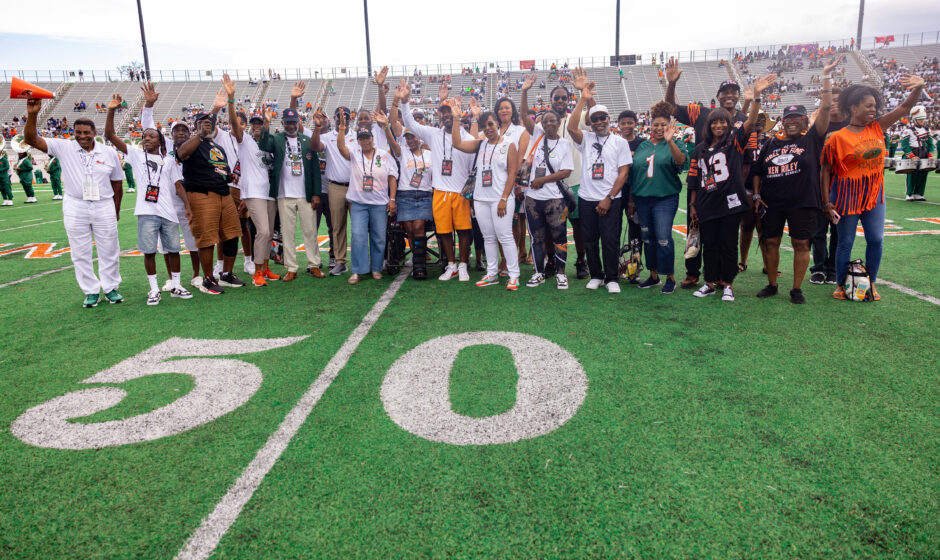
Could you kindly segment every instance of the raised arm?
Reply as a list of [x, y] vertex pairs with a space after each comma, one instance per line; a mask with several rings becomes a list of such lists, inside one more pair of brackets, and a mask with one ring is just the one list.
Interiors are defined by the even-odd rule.
[[531, 73], [526, 76], [521, 89], [520, 112], [520, 117], [527, 131], [530, 135], [533, 134], [534, 128], [534, 120], [530, 118], [528, 107], [528, 91], [536, 81], [536, 74]]
[[670, 151], [674, 164], [678, 166], [683, 166], [687, 157], [685, 151], [678, 146], [674, 140], [677, 129], [678, 131], [677, 122], [673, 119], [671, 119], [664, 132], [664, 137], [670, 150]]
[[227, 95], [227, 109], [231, 131], [232, 135], [238, 143], [242, 143], [244, 129], [241, 124], [237, 116], [235, 106], [235, 85], [227, 73], [222, 76], [223, 87]]
[[105, 126], [105, 138], [120, 152], [127, 154], [128, 149], [126, 144], [117, 136], [115, 128], [114, 119], [116, 109], [121, 106], [122, 99], [119, 94], [113, 94], [107, 106], [107, 114]]
[[841, 54], [823, 68], [822, 79], [822, 88], [820, 98], [820, 104], [814, 126], [817, 134], [821, 137], [825, 137], [830, 123], [830, 110], [832, 102], [832, 96], [831, 73], [844, 59], [845, 55]]
[[380, 111], [375, 111], [371, 114], [373, 119], [383, 130], [391, 152], [396, 158], [401, 158], [401, 147], [396, 138], [393, 134], [388, 119], [384, 113]]
[[580, 145], [583, 140], [583, 135], [578, 125], [581, 121], [582, 117], [582, 112], [588, 99], [593, 99], [593, 90], [594, 84], [587, 81], [587, 74], [582, 68], [577, 67], [572, 70], [573, 84], [581, 93], [574, 109], [567, 122], [567, 128], [569, 134], [576, 144]]
[[895, 109], [879, 118], [878, 121], [881, 126], [885, 130], [902, 118], [910, 113], [911, 109], [916, 105], [922, 94], [925, 81], [923, 77], [909, 74], [903, 74], [899, 80], [902, 86], [911, 91], [905, 100]]
[[376, 110], [382, 112], [383, 114], [388, 113], [386, 95], [388, 91], [388, 87], [386, 83], [386, 79], [389, 71], [388, 66], [385, 66], [379, 71], [374, 72], [374, 79], [378, 90], [377, 93], [377, 103]]
[[389, 115], [389, 120], [394, 136], [397, 138], [401, 137], [403, 130], [403, 126], [400, 121], [401, 115], [399, 110], [400, 102], [397, 87], [393, 95], [393, 101]]
[[320, 136], [320, 132], [321, 128], [328, 118], [322, 111], [322, 107], [318, 107], [316, 112], [313, 116], [314, 125], [314, 129], [311, 135], [310, 146], [311, 150], [315, 152], [322, 152], [325, 148]]
[[665, 76], [667, 81], [667, 85], [664, 100], [672, 106], [676, 111], [677, 105], [677, 101], [675, 92], [677, 83], [681, 76], [682, 70], [679, 69], [679, 65], [676, 59], [671, 57], [665, 67]]
[[346, 145], [346, 116], [345, 112], [341, 112], [337, 129], [337, 143], [339, 154], [347, 160], [350, 160], [350, 154], [347, 146]]
[[447, 101], [451, 108], [454, 116], [452, 120], [452, 139], [453, 147], [465, 153], [475, 153], [479, 145], [484, 140], [463, 140], [461, 133], [460, 115], [462, 110], [461, 105], [459, 100], [455, 98], [451, 98]]
[[[290, 97], [289, 108], [296, 111], [298, 107], [299, 103], [299, 99], [305, 94], [306, 88], [306, 83], [303, 81], [298, 81], [293, 86], [290, 93]], [[303, 131], [301, 127], [300, 132]]]
[[401, 102], [401, 117], [406, 128], [412, 131], [426, 143], [429, 143], [434, 134], [440, 131], [439, 130], [429, 126], [422, 125], [416, 121], [411, 113], [409, 105], [410, 88], [404, 79], [402, 78], [397, 89], [397, 96]]
[[220, 87], [216, 94], [210, 113], [217, 116], [221, 109], [227, 105], [227, 95], [224, 88]]
[[48, 153], [48, 147], [46, 142], [43, 138], [39, 136], [37, 128], [37, 120], [38, 114], [41, 109], [41, 99], [29, 99], [27, 102], [27, 120], [24, 129], [24, 141], [29, 145], [44, 152]]
[[753, 99], [750, 105], [748, 117], [743, 126], [744, 139], [748, 137], [752, 131], [757, 120], [760, 110], [762, 92], [776, 81], [777, 75], [773, 73], [766, 76], [760, 77], [753, 83]]

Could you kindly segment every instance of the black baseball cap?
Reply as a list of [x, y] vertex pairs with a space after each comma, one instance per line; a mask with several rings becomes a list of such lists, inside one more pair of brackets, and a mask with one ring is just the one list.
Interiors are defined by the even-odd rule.
[[786, 107], [783, 111], [783, 116], [784, 118], [795, 115], [800, 116], [807, 116], [807, 112], [804, 106], [800, 105], [791, 105]]
[[300, 121], [299, 115], [295, 110], [288, 108], [283, 111], [281, 120], [285, 123], [296, 123]]
[[741, 89], [738, 83], [734, 80], [729, 79], [721, 83], [718, 89], [718, 93], [721, 93], [724, 89], [728, 88], [732, 88], [737, 89], [740, 93]]
[[214, 121], [213, 115], [204, 112], [200, 112], [195, 115], [194, 120], [197, 123], [203, 120], [207, 119]]
[[260, 123], [258, 124], [263, 124], [264, 120], [262, 116], [254, 115], [248, 119], [249, 124]]
[[370, 139], [373, 135], [371, 130], [367, 128], [359, 128], [357, 131], [357, 139], [370, 137]]

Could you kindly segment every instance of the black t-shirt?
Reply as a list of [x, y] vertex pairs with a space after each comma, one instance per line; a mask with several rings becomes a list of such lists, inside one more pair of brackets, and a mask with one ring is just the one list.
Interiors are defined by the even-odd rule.
[[824, 138], [817, 133], [815, 127], [811, 127], [808, 131], [796, 139], [790, 140], [780, 136], [774, 137], [762, 148], [755, 166], [755, 174], [761, 177], [762, 181], [760, 191], [761, 197], [768, 206], [775, 209], [820, 208], [820, 157]]
[[693, 153], [687, 180], [689, 189], [697, 192], [695, 206], [699, 221], [707, 221], [750, 210], [742, 173], [742, 167], [746, 143], [741, 140], [742, 128], [738, 126], [729, 130], [729, 137], [724, 144], [714, 147], [708, 147], [703, 143], [698, 144]]
[[840, 130], [845, 127], [848, 121], [833, 122], [831, 120], [826, 131], [825, 139], [828, 139], [831, 134]]
[[213, 141], [209, 139], [202, 139], [196, 150], [192, 153], [188, 159], [182, 162], [183, 182], [185, 191], [203, 193], [214, 192], [224, 196], [230, 194], [228, 183], [228, 177], [230, 170], [224, 149]]
[[627, 140], [630, 148], [631, 154], [632, 155], [634, 154], [641, 143], [646, 140], [646, 138], [636, 134], [633, 140]]
[[[677, 107], [676, 117], [679, 122], [686, 125], [692, 126], [695, 132], [696, 146], [700, 144], [704, 138], [704, 127], [708, 115], [713, 109], [701, 106], [695, 103]], [[736, 109], [732, 117], [733, 123], [744, 122], [747, 120], [747, 116], [741, 111]]]

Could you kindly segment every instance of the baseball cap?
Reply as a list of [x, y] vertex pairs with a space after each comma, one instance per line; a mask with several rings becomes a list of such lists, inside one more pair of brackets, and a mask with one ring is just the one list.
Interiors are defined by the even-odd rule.
[[298, 114], [295, 110], [288, 108], [283, 111], [282, 116], [282, 122], [287, 123], [297, 123], [300, 119]]
[[195, 115], [194, 120], [197, 123], [203, 120], [208, 119], [212, 120], [214, 123], [213, 115], [204, 112], [200, 112]]
[[729, 79], [721, 83], [718, 89], [718, 93], [721, 93], [724, 89], [728, 88], [732, 88], [736, 89], [740, 92], [741, 89], [738, 83], [734, 80]]
[[594, 106], [589, 110], [588, 116], [589, 120], [593, 115], [600, 113], [608, 114], [609, 116], [609, 111], [605, 105], [598, 104]]
[[913, 108], [910, 114], [910, 118], [913, 119], [923, 118], [927, 118], [927, 114], [926, 110], [924, 106], [918, 105]]
[[357, 139], [363, 138], [367, 138], [367, 137], [371, 138], [373, 135], [371, 130], [367, 128], [359, 128], [357, 131]]
[[189, 125], [186, 123], [180, 120], [176, 121], [171, 127], [171, 131], [180, 126], [181, 126], [189, 130]]
[[254, 115], [248, 119], [249, 124], [259, 123], [263, 125], [264, 121], [263, 117], [256, 115]]
[[791, 105], [784, 108], [783, 113], [783, 117], [785, 118], [789, 116], [807, 116], [807, 113], [805, 107], [801, 105]]
[[417, 137], [417, 134], [413, 131], [410, 130], [406, 128], [403, 131], [402, 135], [410, 135], [416, 137]]

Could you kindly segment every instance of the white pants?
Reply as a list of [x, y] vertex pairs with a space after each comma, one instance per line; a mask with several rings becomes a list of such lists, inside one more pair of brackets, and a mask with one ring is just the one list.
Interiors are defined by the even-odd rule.
[[311, 205], [305, 198], [279, 198], [277, 200], [283, 243], [283, 254], [284, 264], [288, 271], [294, 272], [298, 270], [296, 255], [295, 235], [298, 216], [300, 219], [308, 267], [320, 267], [321, 261], [318, 243], [316, 225], [316, 214]]
[[[119, 245], [116, 213], [113, 198], [96, 201], [85, 201], [65, 195], [63, 203], [63, 219], [70, 246], [70, 254], [75, 270], [76, 279], [84, 294], [98, 294], [102, 289], [106, 293], [118, 287], [121, 281], [119, 269]], [[100, 280], [95, 275], [92, 256], [93, 246], [97, 246]]]
[[482, 233], [487, 263], [487, 275], [494, 277], [498, 276], [499, 246], [501, 246], [505, 257], [510, 278], [518, 278], [520, 274], [518, 258], [518, 250], [513, 236], [512, 227], [513, 214], [511, 206], [507, 206], [506, 214], [502, 217], [497, 216], [498, 201], [488, 202], [474, 200], [475, 215]]

